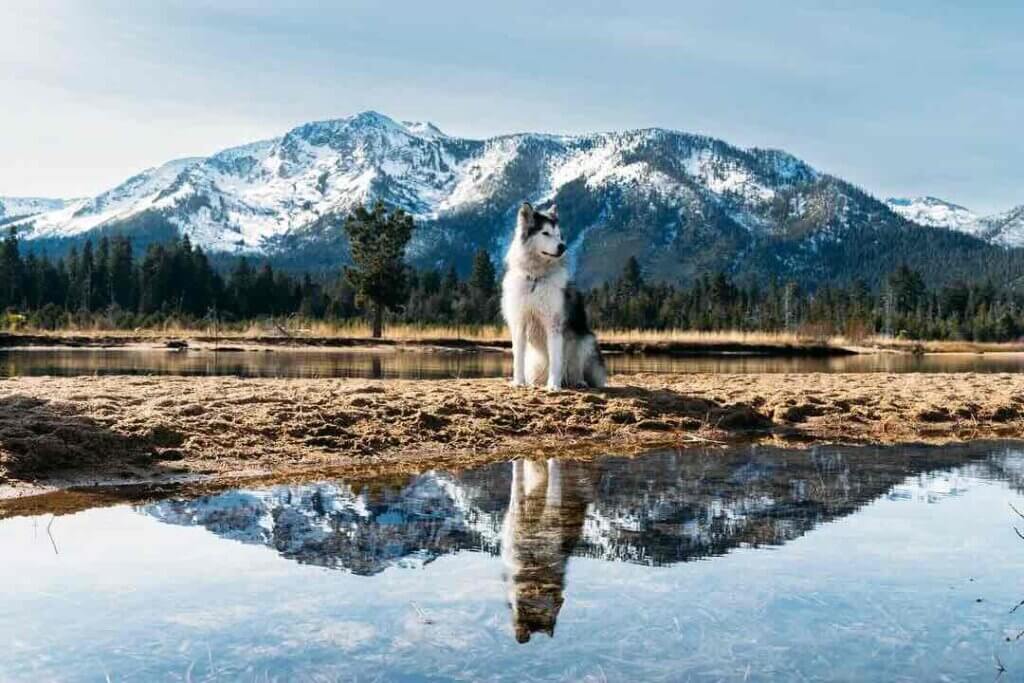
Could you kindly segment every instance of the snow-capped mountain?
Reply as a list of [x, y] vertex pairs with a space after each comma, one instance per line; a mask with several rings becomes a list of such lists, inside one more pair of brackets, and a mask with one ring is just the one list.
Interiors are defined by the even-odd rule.
[[[557, 201], [577, 278], [586, 286], [618, 275], [627, 256], [637, 256], [651, 278], [683, 282], [712, 269], [759, 277], [782, 274], [812, 284], [825, 279], [875, 278], [908, 260], [913, 266], [922, 236], [966, 268], [984, 244], [937, 231], [919, 236], [917, 227], [862, 191], [781, 151], [738, 148], [713, 138], [660, 129], [576, 135], [517, 134], [477, 140], [448, 136], [431, 123], [399, 122], [375, 112], [302, 125], [277, 138], [225, 150], [209, 157], [177, 160], [142, 172], [107, 192], [16, 221], [24, 236], [42, 250], [59, 250], [76, 241], [109, 233], [126, 233], [140, 246], [181, 234], [211, 252], [263, 255], [289, 268], [338, 268], [348, 257], [342, 225], [345, 215], [356, 205], [379, 199], [413, 213], [418, 226], [408, 254], [416, 266], [467, 266], [480, 246], [499, 258], [509, 240], [516, 207], [525, 199], [541, 205]], [[956, 276], [944, 267], [936, 273]]]
[[[207, 158], [180, 159], [140, 173], [114, 189], [26, 221], [29, 239], [74, 236], [99, 227], [116, 226], [148, 213], [158, 213], [198, 244], [214, 251], [258, 252], [272, 249], [273, 239], [308, 232], [323, 216], [343, 215], [357, 205], [379, 198], [408, 210], [424, 224], [507, 200], [513, 208], [523, 198], [544, 204], [575, 181], [594, 189], [623, 188], [640, 195], [660, 195], [681, 204], [691, 202], [701, 185], [713, 197], [727, 197], [754, 210], [742, 218], [752, 229], [767, 228], [770, 221], [756, 209], [776, 196], [776, 186], [816, 180], [816, 172], [790, 156], [775, 152], [749, 154], [712, 140], [658, 130], [584, 136], [511, 135], [483, 141], [449, 138], [431, 123], [397, 122], [376, 112], [365, 112], [348, 118], [311, 123], [295, 128], [281, 138], [228, 149]], [[645, 157], [648, 151], [667, 145], [676, 154], [662, 163]]]
[[1002, 213], [985, 216], [980, 215], [964, 207], [933, 197], [927, 196], [914, 198], [890, 198], [885, 201], [891, 209], [908, 220], [926, 226], [947, 228], [963, 232], [1003, 247], [1024, 247], [1024, 204]]
[[979, 218], [977, 234], [985, 239], [997, 244], [1009, 247], [1024, 247], [1024, 205], [1020, 205], [1005, 212]]
[[885, 201], [891, 209], [905, 218], [918, 224], [933, 227], [944, 227], [960, 230], [969, 231], [970, 227], [977, 222], [979, 216], [967, 208], [930, 196], [910, 198], [890, 198]]
[[0, 196], [0, 224], [10, 222], [43, 213], [55, 211], [63, 208], [67, 202], [61, 199], [30, 197], [12, 197]]
[[218, 536], [243, 543], [270, 546], [284, 557], [301, 563], [340, 569], [363, 575], [375, 575], [390, 567], [412, 567], [424, 565], [442, 555], [464, 549], [498, 550], [501, 518], [468, 506], [463, 491], [448, 476], [429, 473], [413, 478], [406, 487], [377, 495], [342, 484], [322, 484], [307, 486], [284, 486], [263, 490], [243, 490], [192, 500], [173, 500], [146, 506], [141, 511], [166, 523], [189, 526], [202, 526]]

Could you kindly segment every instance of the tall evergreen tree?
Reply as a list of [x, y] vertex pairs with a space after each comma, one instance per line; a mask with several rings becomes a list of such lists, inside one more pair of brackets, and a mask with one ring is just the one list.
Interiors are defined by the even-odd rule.
[[19, 244], [16, 229], [11, 226], [6, 237], [0, 245], [0, 312], [7, 307], [18, 307], [22, 302], [22, 283], [23, 275]]
[[92, 240], [86, 240], [81, 254], [78, 273], [79, 279], [76, 285], [80, 290], [80, 306], [83, 311], [89, 311], [93, 310], [93, 296], [95, 261]]
[[114, 239], [111, 246], [107, 269], [106, 268], [111, 291], [110, 300], [124, 310], [134, 310], [136, 306], [136, 288], [131, 241], [122, 236]]
[[484, 298], [488, 298], [494, 295], [496, 291], [496, 270], [489, 254], [486, 249], [481, 248], [475, 254], [472, 268], [468, 284], [470, 288]]
[[372, 211], [358, 206], [345, 222], [345, 229], [349, 240], [353, 266], [346, 270], [347, 278], [357, 293], [372, 309], [373, 338], [382, 337], [384, 311], [400, 304], [405, 300], [407, 279], [404, 258], [405, 248], [409, 241], [414, 227], [412, 217], [400, 209], [388, 210], [382, 202], [377, 202]]
[[473, 265], [467, 285], [468, 300], [465, 307], [469, 313], [467, 322], [489, 324], [496, 320], [498, 312], [498, 290], [496, 278], [496, 270], [489, 254], [485, 249], [479, 249], [474, 256]]

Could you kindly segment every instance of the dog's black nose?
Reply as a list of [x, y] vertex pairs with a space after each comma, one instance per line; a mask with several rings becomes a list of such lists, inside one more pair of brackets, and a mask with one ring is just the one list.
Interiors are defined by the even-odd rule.
[[557, 256], [561, 256], [565, 253], [566, 249], [566, 245], [564, 243], [560, 243], [557, 248]]

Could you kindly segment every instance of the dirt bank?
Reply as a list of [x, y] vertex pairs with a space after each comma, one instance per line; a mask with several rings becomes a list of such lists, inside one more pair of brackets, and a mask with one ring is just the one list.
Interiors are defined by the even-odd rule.
[[95, 481], [167, 481], [198, 477], [229, 478], [344, 468], [363, 470], [384, 466], [457, 466], [537, 452], [564, 453], [604, 450], [627, 452], [661, 444], [711, 443], [753, 438], [799, 443], [937, 443], [975, 439], [1024, 437], [1024, 374], [843, 374], [717, 375], [619, 375], [608, 390], [549, 393], [534, 389], [514, 389], [501, 380], [395, 381], [149, 377], [12, 378], [0, 381], [0, 498]]

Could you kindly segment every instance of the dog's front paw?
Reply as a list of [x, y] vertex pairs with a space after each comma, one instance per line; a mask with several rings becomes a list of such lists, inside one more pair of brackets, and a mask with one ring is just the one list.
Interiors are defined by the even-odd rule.
[[546, 391], [551, 392], [559, 392], [562, 387], [556, 383], [550, 382], [545, 387]]
[[509, 386], [515, 388], [521, 388], [527, 386], [526, 381], [514, 379], [509, 382]]

